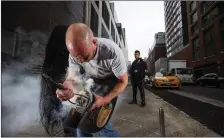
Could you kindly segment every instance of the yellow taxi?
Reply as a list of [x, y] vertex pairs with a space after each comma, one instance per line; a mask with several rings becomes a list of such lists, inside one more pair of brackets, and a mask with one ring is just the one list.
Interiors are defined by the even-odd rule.
[[176, 76], [169, 72], [167, 73], [163, 73], [163, 74], [159, 72], [154, 75], [156, 76], [153, 76], [152, 81], [152, 86], [157, 88], [161, 87], [162, 89], [162, 87], [175, 88], [180, 88], [181, 84], [181, 83], [180, 79]]

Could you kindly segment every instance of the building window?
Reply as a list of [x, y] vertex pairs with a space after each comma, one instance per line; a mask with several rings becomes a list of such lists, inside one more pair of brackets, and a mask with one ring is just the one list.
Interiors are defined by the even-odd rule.
[[207, 25], [219, 15], [218, 7], [215, 7], [213, 10], [206, 14], [203, 18], [204, 27]]
[[102, 33], [101, 33], [103, 38], [105, 38], [109, 39], [110, 38], [108, 33], [105, 28], [103, 24], [101, 24], [102, 26]]
[[198, 18], [197, 14], [197, 10], [191, 17], [191, 23], [192, 23], [196, 22]]
[[190, 6], [190, 10], [191, 12], [195, 9], [196, 9], [197, 6], [196, 1], [192, 1], [194, 2], [191, 2]]
[[182, 28], [182, 22], [183, 24], [182, 20], [179, 25], [179, 28]]
[[179, 6], [177, 13], [181, 18], [181, 8]]
[[197, 38], [193, 39], [192, 43], [193, 51], [193, 60], [196, 61], [200, 59], [200, 40], [198, 36]]
[[215, 1], [213, 1], [204, 1], [202, 4], [201, 9], [203, 14], [214, 2]]
[[179, 29], [180, 33], [180, 36], [184, 35], [183, 34], [182, 28]]
[[99, 1], [95, 1], [95, 3], [99, 9]]
[[115, 30], [114, 26], [112, 22], [112, 19], [111, 21], [111, 35], [114, 41], [115, 41]]
[[215, 44], [213, 38], [213, 28], [209, 28], [206, 32], [205, 30], [204, 36], [204, 40], [205, 52], [205, 56], [207, 57], [211, 56], [215, 54]]
[[223, 43], [222, 47], [224, 51], [224, 19], [222, 19], [220, 23], [221, 27], [220, 26], [221, 30], [221, 38], [223, 42]]
[[91, 5], [91, 16], [90, 23], [90, 27], [92, 30], [94, 34], [94, 36], [98, 36], [98, 15], [94, 8], [92, 4]]
[[192, 26], [191, 30], [192, 28], [192, 36], [198, 33], [198, 23], [197, 23], [193, 26]]
[[219, 11], [219, 15], [223, 14], [224, 12], [224, 2], [220, 2], [218, 5]]
[[107, 8], [106, 3], [105, 1], [102, 1], [102, 16], [104, 20], [104, 21], [108, 28], [109, 28], [109, 17], [110, 19], [109, 13]]
[[180, 44], [183, 44], [183, 36], [180, 36]]
[[181, 19], [179, 15], [177, 15], [177, 21], [179, 22]]
[[118, 39], [117, 35], [115, 37], [116, 39], [115, 43], [118, 44]]
[[177, 5], [180, 6], [181, 5], [181, 1], [177, 1]]

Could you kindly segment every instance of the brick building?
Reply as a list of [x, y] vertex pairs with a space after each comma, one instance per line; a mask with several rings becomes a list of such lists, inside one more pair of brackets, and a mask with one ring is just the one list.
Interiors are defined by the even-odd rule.
[[224, 2], [218, 1], [196, 1], [190, 2], [191, 1], [187, 2], [187, 10], [189, 29], [188, 28], [189, 34], [189, 45], [190, 49], [186, 51], [193, 54], [192, 55], [192, 65], [195, 71], [196, 76], [199, 77], [204, 74], [208, 73], [213, 72], [220, 74], [223, 76], [224, 74]]
[[147, 62], [148, 71], [149, 75], [151, 75], [155, 74], [155, 63], [158, 59], [162, 57], [166, 57], [166, 53], [165, 38], [165, 33], [163, 32], [159, 32], [155, 34], [155, 36], [154, 43], [152, 49], [149, 53], [148, 57], [146, 61], [147, 61], [146, 64]]
[[72, 23], [79, 22], [85, 23], [90, 26], [93, 31], [94, 35], [100, 37], [108, 38], [112, 40], [117, 43], [124, 53], [125, 57], [128, 63], [128, 58], [126, 42], [125, 29], [123, 28], [121, 23], [118, 23], [116, 13], [114, 9], [114, 4], [110, 2], [106, 1], [35, 1], [33, 2], [29, 1], [2, 1], [2, 27], [1, 25], [2, 32], [2, 64], [3, 68], [12, 58], [22, 58], [24, 63], [29, 63], [32, 69], [33, 66], [37, 67], [40, 72], [42, 64], [44, 58], [45, 48], [49, 37], [53, 29], [57, 25], [68, 25]]

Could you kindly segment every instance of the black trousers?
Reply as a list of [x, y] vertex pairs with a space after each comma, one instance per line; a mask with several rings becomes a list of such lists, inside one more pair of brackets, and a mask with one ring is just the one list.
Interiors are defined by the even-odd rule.
[[132, 83], [133, 93], [133, 101], [137, 101], [137, 89], [139, 89], [141, 97], [141, 98], [142, 103], [145, 103], [145, 94], [144, 89], [142, 81], [141, 83], [133, 84]]

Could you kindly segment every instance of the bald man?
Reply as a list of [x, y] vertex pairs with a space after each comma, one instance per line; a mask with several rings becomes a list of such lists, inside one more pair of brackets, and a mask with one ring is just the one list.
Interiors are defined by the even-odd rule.
[[[117, 44], [112, 41], [108, 39], [102, 38], [98, 38], [94, 37], [91, 29], [87, 25], [80, 23], [76, 23], [69, 26], [66, 33], [66, 45], [69, 52], [69, 65], [66, 79], [63, 84], [67, 89], [65, 90], [57, 90], [56, 92], [57, 96], [60, 100], [64, 101], [68, 100], [74, 96], [73, 89], [73, 85], [71, 80], [79, 73], [76, 67], [81, 66], [84, 70], [86, 75], [92, 78], [98, 79], [102, 81], [107, 80], [114, 76], [117, 80], [114, 86], [110, 89], [105, 90], [95, 91], [95, 101], [90, 110], [91, 111], [101, 106], [110, 102], [115, 98], [121, 93], [123, 92], [127, 85], [128, 81], [127, 69], [125, 59], [123, 54], [121, 50]], [[97, 136], [114, 137], [119, 136], [118, 132], [114, 129], [112, 127], [110, 122], [108, 122], [105, 127], [105, 128], [97, 132]], [[93, 134], [86, 133], [79, 129], [77, 129], [77, 136], [83, 137], [93, 136]]]

